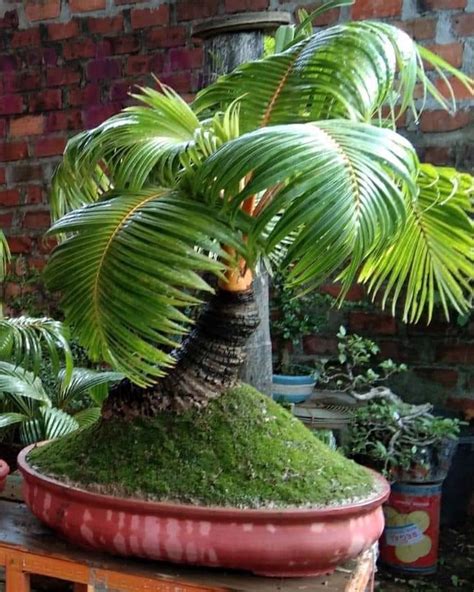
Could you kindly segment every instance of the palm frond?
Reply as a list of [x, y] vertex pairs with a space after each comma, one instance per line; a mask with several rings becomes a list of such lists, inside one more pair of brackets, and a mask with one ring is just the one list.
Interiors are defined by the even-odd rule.
[[400, 296], [405, 294], [404, 311], [404, 321], [417, 322], [425, 309], [430, 319], [438, 298], [447, 317], [450, 306], [463, 314], [470, 309], [472, 294], [474, 239], [473, 224], [469, 215], [472, 211], [472, 198], [474, 194], [474, 178], [469, 175], [460, 173], [452, 169], [422, 164], [417, 180], [418, 194], [407, 202], [408, 217], [401, 233], [388, 251], [369, 257], [360, 274], [359, 281], [367, 283], [372, 294], [384, 292], [383, 304], [391, 298], [393, 313]]
[[0, 230], [0, 281], [3, 281], [6, 273], [7, 264], [10, 259], [10, 252], [8, 243], [6, 238], [2, 230]]
[[4, 429], [12, 426], [20, 424], [25, 421], [29, 419], [26, 415], [20, 413], [14, 412], [0, 412], [0, 429]]
[[[61, 370], [58, 375], [59, 388], [57, 392], [53, 393], [51, 398], [54, 406], [63, 410], [71, 400], [76, 399], [86, 394], [90, 395], [92, 399], [96, 402], [101, 398], [103, 391], [97, 391], [97, 387], [103, 386], [106, 394], [108, 391], [108, 386], [112, 383], [117, 382], [124, 378], [123, 374], [116, 372], [99, 371], [87, 368], [74, 368], [71, 378], [68, 382], [64, 382], [65, 374], [64, 370]], [[106, 398], [104, 397], [100, 403]]]
[[[405, 213], [404, 191], [416, 191], [412, 180], [416, 175], [418, 161], [411, 145], [395, 132], [361, 123], [338, 120], [331, 120], [312, 124], [272, 126], [251, 132], [223, 146], [203, 165], [197, 179], [202, 191], [210, 198], [220, 196], [234, 212], [247, 197], [277, 185], [282, 187], [260, 212], [248, 234], [248, 249], [261, 252], [260, 242], [268, 255], [291, 237], [282, 266], [291, 268], [289, 278], [293, 284], [313, 284], [321, 281], [350, 257], [355, 271], [368, 253], [385, 247], [403, 224]], [[251, 181], [238, 193], [239, 180], [251, 176]]]
[[369, 122], [384, 105], [399, 105], [398, 115], [409, 109], [417, 113], [414, 96], [417, 83], [446, 108], [450, 106], [426, 76], [423, 69], [422, 57], [439, 69], [450, 71], [465, 85], [472, 88], [470, 79], [439, 58], [420, 48], [404, 32], [389, 24], [374, 22], [352, 22], [334, 26], [302, 39], [284, 51], [261, 60], [242, 65], [199, 93], [193, 105], [196, 112], [223, 107], [240, 98], [241, 106], [241, 126], [244, 132], [267, 125], [314, 121], [324, 119], [341, 118]]
[[91, 426], [99, 420], [101, 416], [101, 407], [91, 407], [82, 410], [78, 412], [73, 416], [79, 427], [82, 428]]
[[0, 390], [1, 392], [20, 397], [24, 397], [44, 402], [50, 401], [43, 387], [41, 380], [32, 373], [23, 368], [7, 362], [0, 361]]
[[64, 309], [79, 338], [93, 359], [104, 360], [138, 384], [148, 385], [174, 362], [167, 350], [177, 344], [174, 337], [187, 331], [191, 322], [181, 310], [199, 301], [193, 293], [197, 291], [213, 291], [200, 275], [205, 272], [220, 276], [225, 264], [216, 260], [216, 256], [226, 257], [219, 243], [234, 247], [240, 254], [244, 253], [245, 246], [238, 232], [207, 205], [174, 192], [161, 189], [150, 189], [146, 191], [125, 194], [82, 208], [67, 215], [53, 226], [52, 232], [73, 233], [54, 252], [46, 271], [46, 278], [52, 290], [61, 290]]
[[108, 198], [108, 193], [113, 189], [140, 190], [145, 184], [167, 187], [175, 187], [180, 177], [180, 172], [209, 155], [224, 141], [238, 135], [238, 103], [231, 104], [223, 113], [217, 113], [210, 119], [200, 122], [187, 103], [174, 90], [162, 85], [161, 92], [145, 87], [132, 96], [142, 104], [125, 108], [122, 112], [108, 119], [95, 129], [81, 133], [70, 140], [66, 148], [64, 159], [54, 177], [51, 204], [53, 219], [58, 219], [66, 213], [84, 205]]
[[80, 424], [70, 415], [61, 410], [54, 408], [40, 407], [38, 416], [34, 419], [23, 421], [20, 425], [20, 439], [26, 445], [45, 440], [52, 440], [68, 434], [78, 429]]
[[32, 370], [36, 376], [39, 372], [44, 354], [44, 348], [46, 348], [55, 371], [59, 371], [60, 359], [63, 356], [66, 367], [65, 379], [68, 380], [72, 371], [73, 363], [71, 351], [67, 339], [67, 332], [62, 323], [45, 317], [41, 318], [35, 318], [24, 316], [13, 318], [0, 318], [0, 359], [12, 361], [17, 365], [22, 365]]

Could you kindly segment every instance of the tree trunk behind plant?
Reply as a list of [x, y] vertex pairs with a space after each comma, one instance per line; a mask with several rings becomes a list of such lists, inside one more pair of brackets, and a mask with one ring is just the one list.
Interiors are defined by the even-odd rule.
[[[272, 382], [272, 351], [269, 318], [269, 277], [267, 272], [259, 270], [255, 277], [253, 287], [259, 313], [260, 323], [257, 329], [248, 339], [246, 350], [247, 355], [240, 372], [240, 377], [243, 382], [250, 384], [263, 393], [270, 395]], [[210, 83], [219, 75], [228, 73], [240, 64], [257, 59], [263, 54], [264, 35], [262, 30], [254, 31], [232, 31], [209, 37], [204, 41], [204, 73], [203, 78], [205, 86]]]

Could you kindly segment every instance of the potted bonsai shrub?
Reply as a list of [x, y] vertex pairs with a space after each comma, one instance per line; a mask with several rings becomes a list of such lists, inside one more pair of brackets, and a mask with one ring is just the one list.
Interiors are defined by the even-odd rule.
[[[183, 563], [247, 569], [259, 574], [285, 576], [324, 573], [373, 544], [384, 528], [381, 505], [389, 493], [386, 481], [324, 446], [302, 424], [274, 402], [237, 381], [246, 340], [259, 323], [252, 291], [253, 271], [258, 261], [273, 258], [290, 286], [310, 289], [337, 271], [346, 289], [356, 276], [395, 301], [405, 294], [404, 317], [411, 322], [431, 314], [436, 292], [445, 308], [468, 309], [472, 231], [469, 213], [472, 178], [452, 170], [420, 164], [411, 143], [394, 131], [396, 113], [418, 109], [413, 90], [420, 85], [444, 105], [444, 100], [423, 73], [422, 59], [448, 70], [469, 88], [469, 80], [390, 24], [353, 21], [313, 34], [308, 23], [286, 29], [273, 56], [241, 66], [202, 91], [190, 106], [168, 87], [141, 89], [136, 105], [70, 140], [53, 182], [52, 209], [56, 221], [51, 232], [62, 239], [50, 260], [46, 274], [51, 289], [61, 291], [65, 316], [92, 357], [104, 360], [128, 377], [110, 391], [99, 422], [41, 447], [26, 449], [20, 456], [28, 505], [39, 518], [70, 539], [91, 548]], [[194, 324], [184, 312], [191, 305], [203, 307]], [[389, 122], [377, 116], [389, 104]], [[178, 343], [174, 336], [181, 333], [188, 336]], [[217, 278], [215, 290], [206, 278]]]
[[285, 285], [284, 278], [279, 274], [275, 274], [272, 281], [272, 317], [270, 326], [272, 338], [276, 344], [277, 356], [272, 382], [272, 396], [275, 401], [289, 403], [302, 403], [312, 395], [317, 376], [315, 368], [307, 365], [291, 363], [291, 348], [299, 345], [304, 336], [313, 333], [319, 329], [319, 320], [315, 314], [315, 307], [317, 300], [314, 293], [298, 298], [294, 290]]
[[348, 334], [345, 327], [341, 326], [337, 334], [338, 343], [337, 348], [338, 352], [336, 357], [320, 360], [316, 365], [319, 375], [320, 386], [327, 390], [326, 396], [333, 397], [336, 401], [356, 404], [369, 400], [378, 395], [389, 394], [389, 390], [383, 386], [393, 375], [407, 371], [406, 364], [397, 364], [390, 359], [380, 361], [376, 359], [380, 351], [379, 346], [372, 340], [356, 334]]

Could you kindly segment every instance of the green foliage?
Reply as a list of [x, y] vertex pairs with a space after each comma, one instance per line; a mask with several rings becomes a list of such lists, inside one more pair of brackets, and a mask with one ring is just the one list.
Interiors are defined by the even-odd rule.
[[[437, 293], [446, 312], [449, 306], [462, 315], [470, 308], [473, 240], [469, 198], [472, 193], [472, 178], [454, 171], [420, 165], [412, 145], [394, 131], [397, 117], [410, 108], [418, 116], [414, 90], [419, 87], [447, 108], [451, 106], [424, 74], [422, 58], [471, 88], [472, 81], [393, 26], [374, 22], [344, 23], [313, 34], [310, 22], [315, 15], [302, 15], [300, 25], [277, 31], [273, 55], [241, 66], [200, 93], [191, 106], [168, 88], [140, 90], [138, 104], [70, 140], [53, 182], [52, 206], [55, 217], [61, 217], [51, 231], [65, 240], [54, 253], [46, 273], [51, 287], [62, 291], [66, 317], [93, 358], [106, 360], [137, 384], [150, 385], [174, 362], [169, 353], [177, 335], [190, 331], [193, 322], [185, 313], [191, 304], [198, 305], [214, 283], [202, 280], [204, 272], [214, 280], [243, 263], [250, 268], [269, 260], [287, 276], [288, 285], [305, 293], [330, 276], [342, 281], [344, 292], [357, 278], [367, 283], [374, 294], [381, 290], [394, 306], [403, 295], [405, 320], [418, 321], [424, 310], [430, 319]], [[251, 197], [256, 202], [252, 217], [244, 206]], [[348, 5], [347, 0], [333, 1], [323, 7]]]
[[355, 334], [348, 334], [342, 325], [337, 335], [338, 339], [338, 354], [336, 359], [324, 359], [317, 364], [319, 372], [319, 383], [327, 388], [355, 394], [360, 394], [387, 381], [392, 376], [398, 373], [404, 372], [408, 369], [405, 364], [396, 364], [390, 359], [377, 362], [376, 357], [381, 350], [374, 341]]
[[327, 505], [367, 495], [373, 486], [371, 477], [364, 469], [326, 447], [299, 421], [277, 404], [248, 386], [241, 386], [211, 402], [203, 412], [195, 409], [178, 414], [164, 412], [153, 419], [140, 419], [130, 422], [105, 422], [85, 429], [31, 452], [29, 460], [43, 472], [67, 479], [89, 489], [130, 496], [198, 504], [241, 507]]
[[430, 406], [416, 406], [397, 401], [384, 400], [384, 398], [370, 401], [365, 406], [359, 407], [352, 417], [349, 430], [349, 441], [346, 451], [353, 457], [361, 456], [375, 467], [382, 469], [389, 474], [400, 469], [409, 469], [418, 457], [422, 457], [420, 462], [426, 462], [424, 456], [428, 447], [436, 450], [442, 448], [446, 439], [454, 439], [459, 432], [460, 423], [456, 420], [433, 416], [429, 411]]
[[[90, 425], [99, 418], [101, 405], [105, 397], [102, 387], [106, 387], [111, 383], [119, 380], [124, 376], [115, 372], [98, 371], [84, 368], [74, 368], [66, 382], [66, 370], [61, 370], [56, 376], [56, 382], [49, 392], [46, 391], [40, 378], [19, 366], [5, 362], [0, 362], [0, 440], [10, 433], [10, 437], [18, 438], [24, 445], [44, 440], [54, 439], [74, 431], [80, 427]], [[86, 396], [90, 398], [86, 408], [76, 412], [75, 403]], [[12, 435], [12, 427], [16, 430]]]

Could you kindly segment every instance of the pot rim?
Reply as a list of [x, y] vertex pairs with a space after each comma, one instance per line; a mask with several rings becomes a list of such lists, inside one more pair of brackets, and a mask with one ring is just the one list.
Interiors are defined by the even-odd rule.
[[202, 519], [213, 517], [236, 519], [240, 521], [266, 521], [270, 519], [296, 520], [307, 519], [322, 520], [344, 518], [350, 515], [358, 515], [369, 512], [379, 506], [387, 500], [390, 494], [390, 485], [382, 475], [370, 469], [364, 467], [374, 478], [376, 485], [376, 490], [367, 498], [346, 504], [317, 508], [300, 508], [296, 507], [260, 509], [217, 506], [207, 506], [166, 502], [151, 501], [132, 497], [127, 498], [91, 492], [81, 488], [72, 486], [40, 473], [29, 464], [26, 457], [33, 448], [47, 443], [43, 442], [25, 447], [18, 456], [18, 467], [25, 479], [53, 491], [58, 492], [69, 499], [93, 505], [116, 509], [122, 511], [128, 510], [139, 514], [154, 513], [170, 515], [186, 515]]

